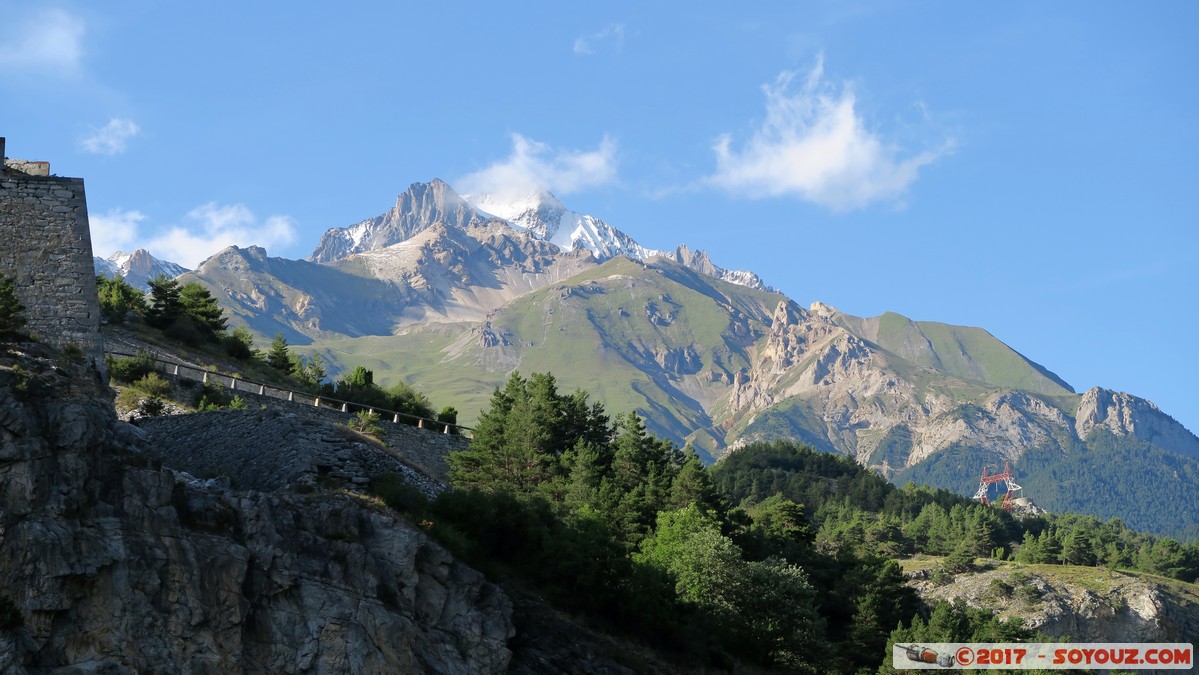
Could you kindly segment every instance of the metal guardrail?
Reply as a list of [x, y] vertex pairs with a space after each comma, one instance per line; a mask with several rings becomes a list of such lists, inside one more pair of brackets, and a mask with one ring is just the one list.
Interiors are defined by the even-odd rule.
[[[165, 367], [163, 372], [170, 375], [204, 383], [227, 384], [228, 390], [297, 403], [311, 405], [318, 408], [350, 414], [355, 414], [360, 411], [371, 411], [383, 417], [391, 417], [393, 423], [398, 424], [403, 420], [410, 420], [419, 428], [440, 431], [449, 435], [451, 428], [466, 432], [473, 430], [469, 427], [340, 399], [282, 388], [203, 368], [187, 363], [160, 358], [147, 350], [154, 362]], [[140, 354], [108, 349], [104, 352], [108, 355], [123, 357], [136, 357]]]

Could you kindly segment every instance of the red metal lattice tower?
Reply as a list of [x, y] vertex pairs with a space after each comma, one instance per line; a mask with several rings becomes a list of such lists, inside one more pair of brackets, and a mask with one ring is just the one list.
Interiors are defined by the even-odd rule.
[[1010, 463], [1006, 462], [1004, 473], [988, 475], [986, 466], [983, 467], [979, 487], [974, 497], [985, 505], [991, 504], [987, 494], [991, 484], [1003, 482], [1007, 489], [1003, 494], [1000, 503], [1000, 507], [1010, 511], [1012, 507], [1012, 502], [1016, 497], [1015, 492], [1021, 491], [1022, 487], [1015, 483], [1010, 467]]

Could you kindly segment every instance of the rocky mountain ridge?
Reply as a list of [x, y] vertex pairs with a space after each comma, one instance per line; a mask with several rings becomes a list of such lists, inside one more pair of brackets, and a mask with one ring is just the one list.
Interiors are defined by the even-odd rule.
[[600, 262], [619, 255], [638, 260], [643, 260], [663, 253], [641, 246], [631, 237], [596, 217], [571, 211], [547, 190], [536, 189], [524, 194], [503, 196], [492, 194], [466, 195], [462, 197], [481, 211], [528, 233], [533, 238], [551, 243], [566, 252], [580, 248], [590, 250]]
[[93, 260], [96, 274], [114, 278], [120, 277], [133, 286], [148, 291], [148, 281], [160, 275], [173, 278], [190, 271], [188, 269], [176, 263], [159, 259], [150, 254], [147, 250], [139, 248], [132, 253], [117, 251], [106, 259], [95, 256]]
[[396, 204], [386, 212], [345, 228], [331, 228], [322, 237], [313, 253], [307, 260], [311, 262], [324, 263], [342, 259], [354, 254], [385, 247], [405, 241], [437, 222], [460, 228], [466, 228], [484, 223], [488, 219], [459, 196], [445, 182], [435, 179], [428, 183], [415, 183], [397, 197]]
[[506, 643], [513, 634], [510, 601], [480, 574], [458, 562], [419, 529], [367, 501], [334, 493], [235, 492], [155, 464], [142, 431], [115, 420], [110, 393], [85, 366], [63, 366], [60, 358], [37, 345], [27, 345], [0, 357], [0, 420], [5, 430], [0, 456], [0, 570], [7, 582], [0, 594], [21, 618], [0, 633], [0, 671], [17, 673], [69, 668], [98, 672], [493, 672], [505, 670], [512, 656]]
[[486, 194], [460, 196], [444, 181], [436, 178], [428, 183], [415, 183], [397, 197], [395, 206], [382, 214], [345, 228], [331, 228], [323, 236], [308, 261], [326, 263], [408, 242], [428, 228], [441, 224], [453, 229], [468, 230], [499, 220], [533, 240], [549, 243], [566, 254], [590, 251], [598, 263], [619, 256], [641, 261], [660, 256], [670, 257], [694, 269], [721, 279], [755, 288], [767, 288], [761, 279], [751, 271], [731, 271], [715, 266], [703, 251], [692, 252], [683, 244], [671, 253], [641, 246], [630, 236], [598, 218], [570, 210], [547, 190], [539, 189], [523, 194], [502, 196]]
[[[1081, 395], [1060, 378], [982, 329], [909, 319], [894, 313], [859, 318], [818, 302], [806, 309], [751, 277], [717, 267], [705, 253], [680, 246], [672, 253], [640, 259], [597, 248], [575, 232], [604, 232], [598, 219], [585, 219], [542, 192], [505, 205], [489, 197], [475, 197], [507, 220], [476, 207], [441, 181], [413, 184], [389, 212], [349, 228], [329, 230], [309, 262], [270, 258], [260, 249], [226, 249], [183, 278], [208, 284], [231, 313], [265, 339], [281, 331], [297, 349], [319, 352], [334, 369], [368, 363], [380, 381], [401, 379], [458, 408], [468, 424], [512, 370], [556, 372], [565, 387], [585, 388], [616, 412], [637, 411], [655, 434], [691, 446], [711, 460], [750, 441], [788, 438], [851, 456], [897, 480], [918, 480], [972, 495], [981, 467], [1020, 462], [1030, 452], [1083, 473], [1087, 455], [1077, 454], [1098, 433], [1110, 434], [1118, 443], [1143, 442], [1184, 463], [1172, 475], [1145, 452], [1129, 454], [1130, 469], [1176, 483], [1199, 465], [1199, 439], [1151, 403], [1127, 394], [1094, 389]], [[1031, 495], [1053, 511], [1054, 499]], [[1177, 495], [1195, 489], [1178, 484]]]

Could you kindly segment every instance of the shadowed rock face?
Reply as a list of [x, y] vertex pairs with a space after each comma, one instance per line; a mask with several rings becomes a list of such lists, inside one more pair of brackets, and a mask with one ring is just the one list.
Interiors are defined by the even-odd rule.
[[0, 633], [0, 672], [70, 667], [99, 672], [286, 672], [493, 672], [505, 670], [511, 657], [506, 641], [514, 634], [509, 599], [477, 572], [461, 564], [419, 530], [370, 503], [348, 495], [235, 492], [153, 465], [141, 430], [115, 421], [109, 392], [83, 369], [63, 369], [53, 355], [31, 346], [29, 354], [0, 356], [0, 574], [5, 580], [0, 593], [20, 611], [22, 626]]

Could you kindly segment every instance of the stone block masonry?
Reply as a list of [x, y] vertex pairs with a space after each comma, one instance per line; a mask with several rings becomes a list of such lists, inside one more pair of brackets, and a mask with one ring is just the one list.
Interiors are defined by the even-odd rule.
[[[82, 179], [51, 176], [45, 163], [7, 160], [0, 174], [0, 271], [13, 279], [17, 296], [25, 307], [26, 330], [45, 342], [61, 348], [70, 343], [78, 344], [100, 373], [104, 372], [103, 346], [84, 183]], [[0, 138], [0, 156], [4, 151], [4, 141]]]

